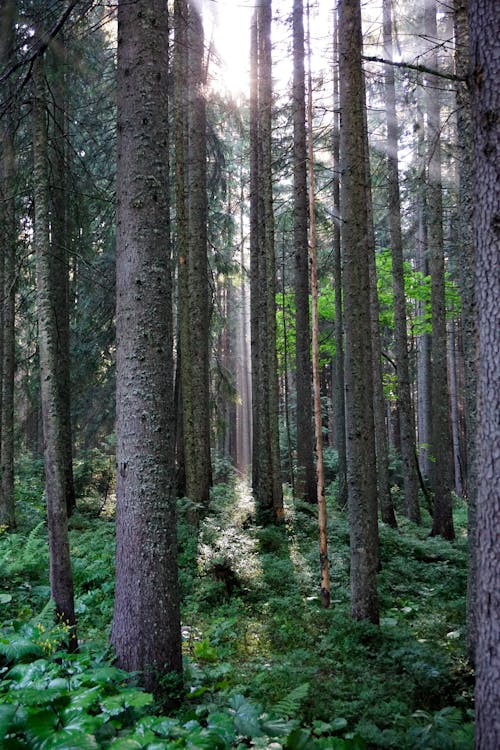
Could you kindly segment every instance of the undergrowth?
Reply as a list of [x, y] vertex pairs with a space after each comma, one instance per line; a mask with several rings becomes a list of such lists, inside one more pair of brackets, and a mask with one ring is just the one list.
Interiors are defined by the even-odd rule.
[[[112, 748], [116, 750], [183, 748], [204, 750], [247, 747], [298, 750], [358, 748], [392, 748], [400, 750], [465, 750], [473, 746], [471, 672], [464, 654], [466, 563], [465, 508], [456, 502], [457, 541], [452, 544], [427, 535], [429, 530], [402, 520], [398, 532], [382, 525], [380, 532], [380, 627], [352, 621], [349, 614], [349, 560], [347, 520], [330, 498], [329, 532], [332, 602], [330, 610], [321, 609], [319, 595], [316, 509], [287, 500], [284, 526], [260, 528], [254, 524], [252, 498], [228, 467], [223, 467], [224, 483], [214, 486], [210, 513], [201, 521], [198, 541], [187, 523], [188, 503], [179, 501], [179, 555], [185, 671], [181, 705], [166, 717], [152, 696], [142, 691], [136, 677], [115, 668], [107, 643], [113, 605], [114, 522], [97, 497], [84, 503], [71, 520], [70, 532], [81, 651], [70, 655], [61, 650], [65, 629], [53, 624], [47, 572], [46, 529], [38, 479], [31, 489], [25, 476], [17, 487], [23, 513], [18, 531], [0, 536], [0, 747], [10, 750], [29, 747], [36, 750]], [[179, 689], [166, 679], [165, 693]]]

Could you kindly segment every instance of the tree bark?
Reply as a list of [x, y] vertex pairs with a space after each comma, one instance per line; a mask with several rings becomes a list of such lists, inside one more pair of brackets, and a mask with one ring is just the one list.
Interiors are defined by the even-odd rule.
[[[394, 326], [395, 350], [401, 446], [401, 451], [404, 470], [405, 514], [416, 523], [420, 523], [420, 510], [418, 496], [418, 480], [416, 462], [416, 447], [415, 424], [411, 400], [408, 353], [406, 305], [404, 275], [398, 163], [398, 126], [397, 119], [394, 68], [389, 63], [385, 68], [385, 92], [386, 108], [389, 229], [392, 254], [392, 272], [394, 303]], [[384, 42], [384, 56], [391, 61], [393, 54], [392, 35], [392, 0], [384, 0], [383, 7]]]
[[310, 349], [311, 339], [309, 313], [309, 272], [308, 227], [307, 215], [308, 205], [306, 170], [307, 165], [305, 96], [303, 0], [294, 0], [293, 15], [293, 57], [294, 61], [293, 76], [293, 216], [295, 267], [296, 343], [296, 418], [297, 440], [297, 470], [295, 488], [297, 498], [314, 504], [317, 500], [312, 438], [312, 423], [311, 360]]
[[367, 148], [364, 112], [364, 84], [361, 62], [362, 37], [361, 32], [361, 12], [359, 0], [343, 0], [339, 7], [341, 138], [342, 177], [341, 182], [341, 203], [343, 223], [342, 238], [344, 253], [345, 350], [347, 462], [349, 500], [351, 605], [353, 618], [378, 622], [378, 602], [376, 572], [378, 561], [378, 545], [375, 448], [373, 412], [372, 358], [371, 345], [369, 255], [374, 250], [369, 245], [369, 218], [366, 204], [367, 186], [366, 156]]
[[77, 644], [74, 599], [67, 520], [66, 473], [66, 448], [58, 376], [59, 354], [57, 320], [55, 311], [57, 295], [54, 288], [58, 280], [54, 278], [50, 247], [48, 151], [45, 86], [43, 58], [39, 57], [34, 61], [33, 72], [34, 95], [33, 108], [34, 200], [35, 204], [34, 241], [36, 260], [38, 328], [46, 494], [49, 541], [49, 554], [51, 595], [54, 601], [56, 618], [69, 626], [69, 647], [76, 650]]
[[169, 671], [181, 675], [182, 665], [177, 563], [173, 401], [172, 305], [170, 258], [167, 253], [166, 222], [168, 123], [167, 74], [168, 70], [168, 28], [167, 5], [161, 0], [138, 0], [132, 4], [123, 0], [118, 5], [118, 92], [117, 235], [117, 475], [116, 586], [111, 640], [121, 668], [141, 672], [146, 689], [159, 692], [163, 675]]
[[[15, 290], [16, 270], [15, 266], [16, 244], [15, 173], [14, 118], [11, 86], [7, 83], [4, 88], [7, 101], [1, 103], [5, 106], [0, 123], [1, 159], [0, 198], [0, 362], [0, 525], [12, 529], [16, 526], [14, 494], [14, 390], [15, 368]], [[16, 14], [16, 3], [12, 0], [4, 0], [0, 4], [0, 64], [5, 64], [10, 58], [14, 44], [14, 26]]]
[[500, 557], [498, 553], [498, 531], [500, 527], [500, 371], [498, 367], [498, 354], [500, 347], [500, 224], [499, 216], [500, 194], [499, 170], [500, 146], [499, 112], [500, 108], [500, 46], [498, 32], [498, 4], [493, 0], [469, 0], [469, 23], [471, 62], [471, 91], [474, 152], [474, 238], [477, 251], [476, 276], [476, 291], [479, 337], [478, 361], [479, 377], [478, 385], [477, 494], [477, 632], [475, 704], [476, 708], [476, 750], [494, 750], [500, 746], [500, 651], [498, 635], [500, 631]]
[[[432, 473], [434, 496], [434, 511], [431, 535], [439, 535], [451, 541], [455, 535], [453, 523], [451, 487], [451, 465], [447, 352], [446, 318], [444, 277], [443, 224], [440, 131], [440, 106], [438, 85], [435, 76], [428, 76], [426, 83], [426, 96], [428, 159], [427, 201], [428, 223], [428, 248], [431, 283], [432, 331], [431, 347], [432, 367], [432, 412], [431, 441], [434, 466]], [[432, 2], [425, 10], [425, 26], [427, 39], [437, 40], [436, 7]], [[435, 46], [429, 54], [430, 66], [437, 71], [437, 52]]]

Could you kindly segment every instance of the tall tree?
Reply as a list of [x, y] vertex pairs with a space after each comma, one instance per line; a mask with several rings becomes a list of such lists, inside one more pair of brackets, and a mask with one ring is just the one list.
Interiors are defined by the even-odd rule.
[[42, 416], [43, 426], [45, 478], [47, 505], [51, 595], [55, 603], [56, 617], [70, 626], [69, 644], [72, 649], [77, 646], [73, 585], [68, 536], [66, 484], [66, 450], [60, 394], [58, 385], [59, 343], [56, 311], [57, 283], [51, 258], [50, 233], [50, 211], [46, 91], [43, 58], [40, 54], [34, 61], [33, 70], [34, 97], [33, 102], [33, 148], [34, 168], [33, 172], [35, 213], [34, 220], [34, 242], [36, 258], [38, 328]]
[[316, 502], [316, 486], [312, 439], [311, 357], [310, 352], [311, 337], [309, 315], [309, 264], [307, 216], [308, 204], [306, 171], [307, 160], [305, 108], [304, 39], [303, 6], [302, 0], [294, 0], [293, 13], [293, 196], [293, 219], [295, 266], [296, 348], [296, 412], [297, 442], [297, 475], [295, 481], [296, 494], [298, 498], [307, 502]]
[[[432, 421], [431, 440], [433, 459], [432, 481], [434, 493], [434, 506], [432, 535], [440, 535], [449, 540], [454, 539], [451, 487], [451, 464], [447, 359], [446, 313], [445, 302], [443, 228], [443, 212], [441, 166], [441, 138], [439, 86], [437, 77], [429, 73], [426, 82], [426, 99], [428, 158], [427, 200], [429, 268], [431, 279], [432, 334], [431, 345], [432, 371]], [[428, 63], [432, 70], [438, 70], [436, 4], [432, 1], [425, 9], [425, 34], [433, 45], [428, 55]]]
[[[16, 274], [15, 261], [16, 239], [15, 186], [15, 156], [13, 107], [14, 101], [12, 87], [8, 82], [4, 85], [5, 99], [1, 101], [0, 124], [1, 158], [0, 193], [0, 384], [0, 525], [12, 528], [16, 525], [14, 498], [14, 389], [15, 367], [15, 282]], [[16, 12], [16, 4], [14, 0], [1, 0], [0, 5], [0, 65], [3, 69], [11, 57], [14, 45], [14, 28]]]
[[469, 30], [470, 36], [472, 117], [474, 141], [474, 236], [477, 255], [476, 293], [479, 336], [478, 362], [479, 366], [477, 508], [477, 639], [476, 662], [476, 750], [494, 750], [500, 746], [500, 648], [498, 636], [500, 629], [500, 557], [498, 553], [498, 530], [500, 526], [500, 371], [498, 367], [498, 353], [500, 348], [500, 231], [498, 208], [500, 201], [499, 161], [500, 151], [499, 113], [500, 109], [500, 43], [498, 33], [498, 4], [493, 0], [469, 0]]
[[279, 407], [276, 347], [275, 272], [271, 142], [272, 106], [271, 13], [271, 0], [264, 0], [255, 10], [252, 22], [251, 57], [250, 140], [250, 260], [251, 328], [253, 445], [252, 450], [252, 485], [260, 518], [265, 521], [282, 521], [283, 507], [278, 426]]
[[[392, 272], [394, 299], [394, 329], [398, 401], [400, 425], [401, 449], [404, 471], [405, 511], [407, 516], [416, 523], [420, 523], [420, 511], [418, 497], [418, 481], [416, 461], [416, 445], [415, 426], [411, 399], [408, 354], [406, 305], [404, 275], [398, 161], [398, 130], [394, 68], [390, 63], [385, 68], [385, 87], [387, 146], [388, 197], [389, 227], [392, 257]], [[392, 0], [383, 0], [384, 57], [392, 62], [393, 53], [392, 30]]]
[[377, 570], [378, 550], [375, 444], [374, 436], [370, 304], [369, 255], [373, 250], [369, 243], [369, 217], [366, 203], [367, 183], [366, 155], [368, 151], [364, 112], [365, 101], [363, 72], [361, 62], [362, 41], [361, 26], [361, 10], [359, 0], [343, 0], [339, 7], [339, 65], [341, 121], [340, 139], [342, 174], [341, 183], [342, 235], [344, 266], [346, 409], [348, 494], [349, 501], [351, 606], [353, 618], [378, 622]]
[[168, 71], [168, 5], [161, 0], [139, 0], [133, 3], [122, 0], [118, 7], [118, 78], [117, 249], [117, 497], [116, 586], [111, 640], [120, 666], [141, 672], [147, 689], [157, 690], [164, 672], [182, 673], [181, 640], [177, 572], [173, 400], [172, 302], [170, 258], [167, 253], [166, 222], [168, 123], [167, 75]]

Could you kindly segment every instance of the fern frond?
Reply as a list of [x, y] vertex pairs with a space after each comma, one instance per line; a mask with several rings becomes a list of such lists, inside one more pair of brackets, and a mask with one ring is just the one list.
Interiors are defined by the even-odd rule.
[[291, 691], [291, 692], [275, 704], [271, 709], [272, 714], [281, 718], [291, 717], [297, 713], [303, 700], [307, 697], [310, 687], [309, 683], [302, 683]]

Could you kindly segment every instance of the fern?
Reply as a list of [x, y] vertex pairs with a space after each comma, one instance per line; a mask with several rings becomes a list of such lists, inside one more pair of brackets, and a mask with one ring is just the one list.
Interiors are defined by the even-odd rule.
[[271, 708], [271, 713], [276, 716], [284, 718], [287, 717], [291, 717], [297, 713], [303, 700], [307, 697], [310, 687], [309, 683], [303, 683], [295, 688]]

